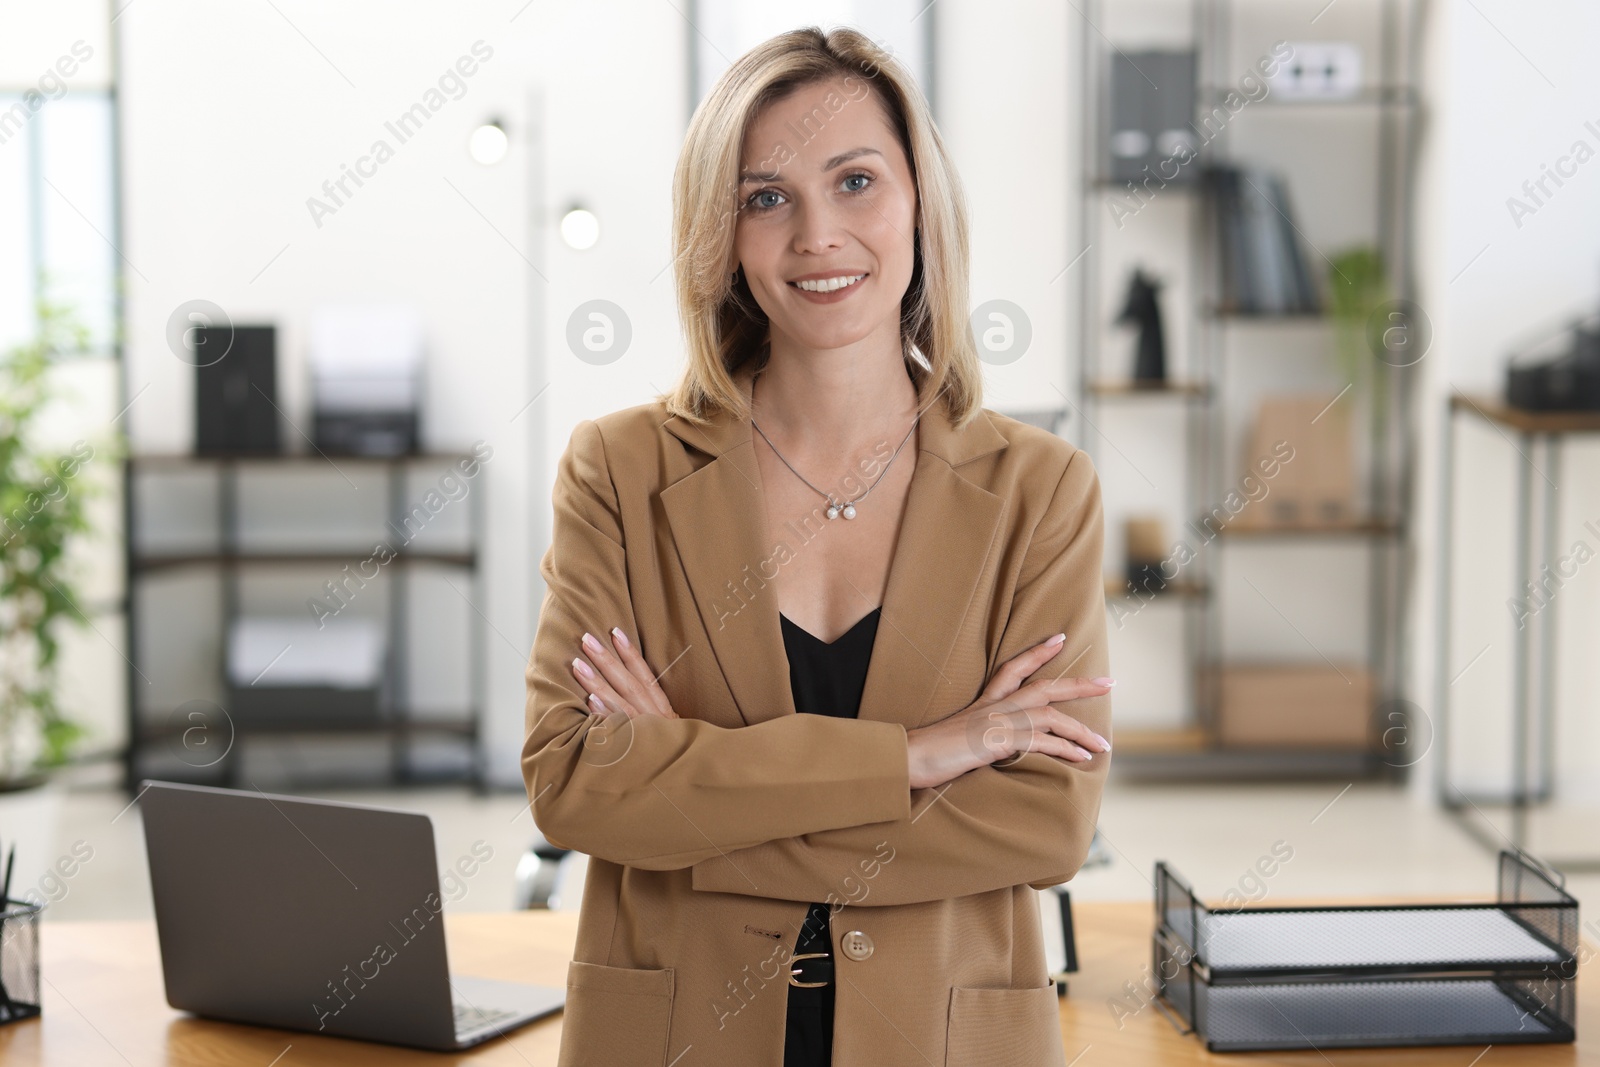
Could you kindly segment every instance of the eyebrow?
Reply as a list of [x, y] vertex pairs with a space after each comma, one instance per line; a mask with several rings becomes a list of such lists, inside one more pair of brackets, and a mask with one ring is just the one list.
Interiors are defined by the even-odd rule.
[[[882, 157], [882, 153], [876, 149], [868, 147], [859, 147], [839, 154], [829, 159], [819, 169], [824, 172], [832, 170], [855, 158], [868, 154], [875, 154]], [[741, 184], [778, 180], [781, 174], [763, 174], [752, 171], [742, 171], [739, 179]]]

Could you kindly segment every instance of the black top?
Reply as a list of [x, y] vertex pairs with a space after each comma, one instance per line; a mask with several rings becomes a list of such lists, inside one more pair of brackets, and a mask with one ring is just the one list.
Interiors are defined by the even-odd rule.
[[879, 606], [863, 617], [832, 643], [823, 642], [779, 613], [790, 671], [790, 681], [797, 712], [853, 718], [857, 716], [881, 610]]
[[[790, 683], [797, 712], [852, 718], [857, 717], [882, 606], [861, 617], [845, 634], [830, 643], [821, 640], [780, 614], [780, 622], [789, 663]], [[797, 940], [795, 952], [831, 951], [828, 905], [819, 902], [812, 904]], [[791, 988], [791, 994], [810, 993], [814, 991]]]

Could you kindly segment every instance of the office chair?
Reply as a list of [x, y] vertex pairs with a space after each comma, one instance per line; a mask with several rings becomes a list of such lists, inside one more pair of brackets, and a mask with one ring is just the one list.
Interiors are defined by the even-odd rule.
[[[1078, 971], [1075, 936], [1071, 905], [1070, 893], [1066, 885], [1055, 885], [1039, 891], [1039, 907], [1046, 954], [1047, 969], [1055, 982], [1058, 996], [1067, 994], [1068, 989], [1065, 975]], [[1110, 865], [1112, 858], [1100, 833], [1097, 828], [1080, 870]]]
[[552, 845], [540, 834], [536, 834], [535, 840], [520, 858], [513, 874], [513, 907], [522, 910], [552, 910], [575, 911], [579, 909], [588, 859], [586, 855]]

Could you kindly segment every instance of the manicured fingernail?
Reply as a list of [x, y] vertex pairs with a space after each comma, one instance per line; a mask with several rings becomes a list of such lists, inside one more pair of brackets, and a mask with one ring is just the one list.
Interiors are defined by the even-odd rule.
[[598, 640], [587, 632], [583, 635], [582, 642], [586, 648], [595, 653], [601, 653], [603, 649]]
[[1106, 752], [1111, 752], [1111, 743], [1101, 735], [1096, 734], [1095, 736], [1102, 746], [1102, 750]]
[[613, 627], [611, 632], [615, 637], [622, 648], [626, 649], [631, 646], [625, 634], [617, 627]]
[[1046, 645], [1051, 646], [1059, 644], [1063, 642], [1065, 638], [1065, 633], [1058, 633], [1045, 642]]
[[1093, 684], [1101, 686], [1110, 687], [1114, 686], [1116, 682], [1115, 678], [1105, 677], [1100, 677], [1092, 680]]
[[590, 694], [588, 699], [596, 711], [603, 713], [607, 710], [600, 698], [595, 694]]
[[572, 659], [572, 666], [577, 669], [577, 672], [587, 678], [594, 678], [594, 671], [589, 669], [589, 665], [574, 655]]
[[1090, 751], [1084, 748], [1080, 745], [1074, 745], [1084, 755], [1085, 759], [1092, 759], [1093, 755]]

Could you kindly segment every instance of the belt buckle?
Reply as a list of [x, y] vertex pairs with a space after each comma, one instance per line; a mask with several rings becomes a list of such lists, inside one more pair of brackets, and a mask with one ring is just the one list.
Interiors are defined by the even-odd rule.
[[[815, 988], [827, 986], [829, 981], [809, 982], [797, 981], [801, 968], [791, 968], [788, 981], [791, 986], [802, 988]], [[821, 958], [825, 959], [829, 957], [829, 952], [813, 952], [792, 955], [791, 962], [814, 958]]]

